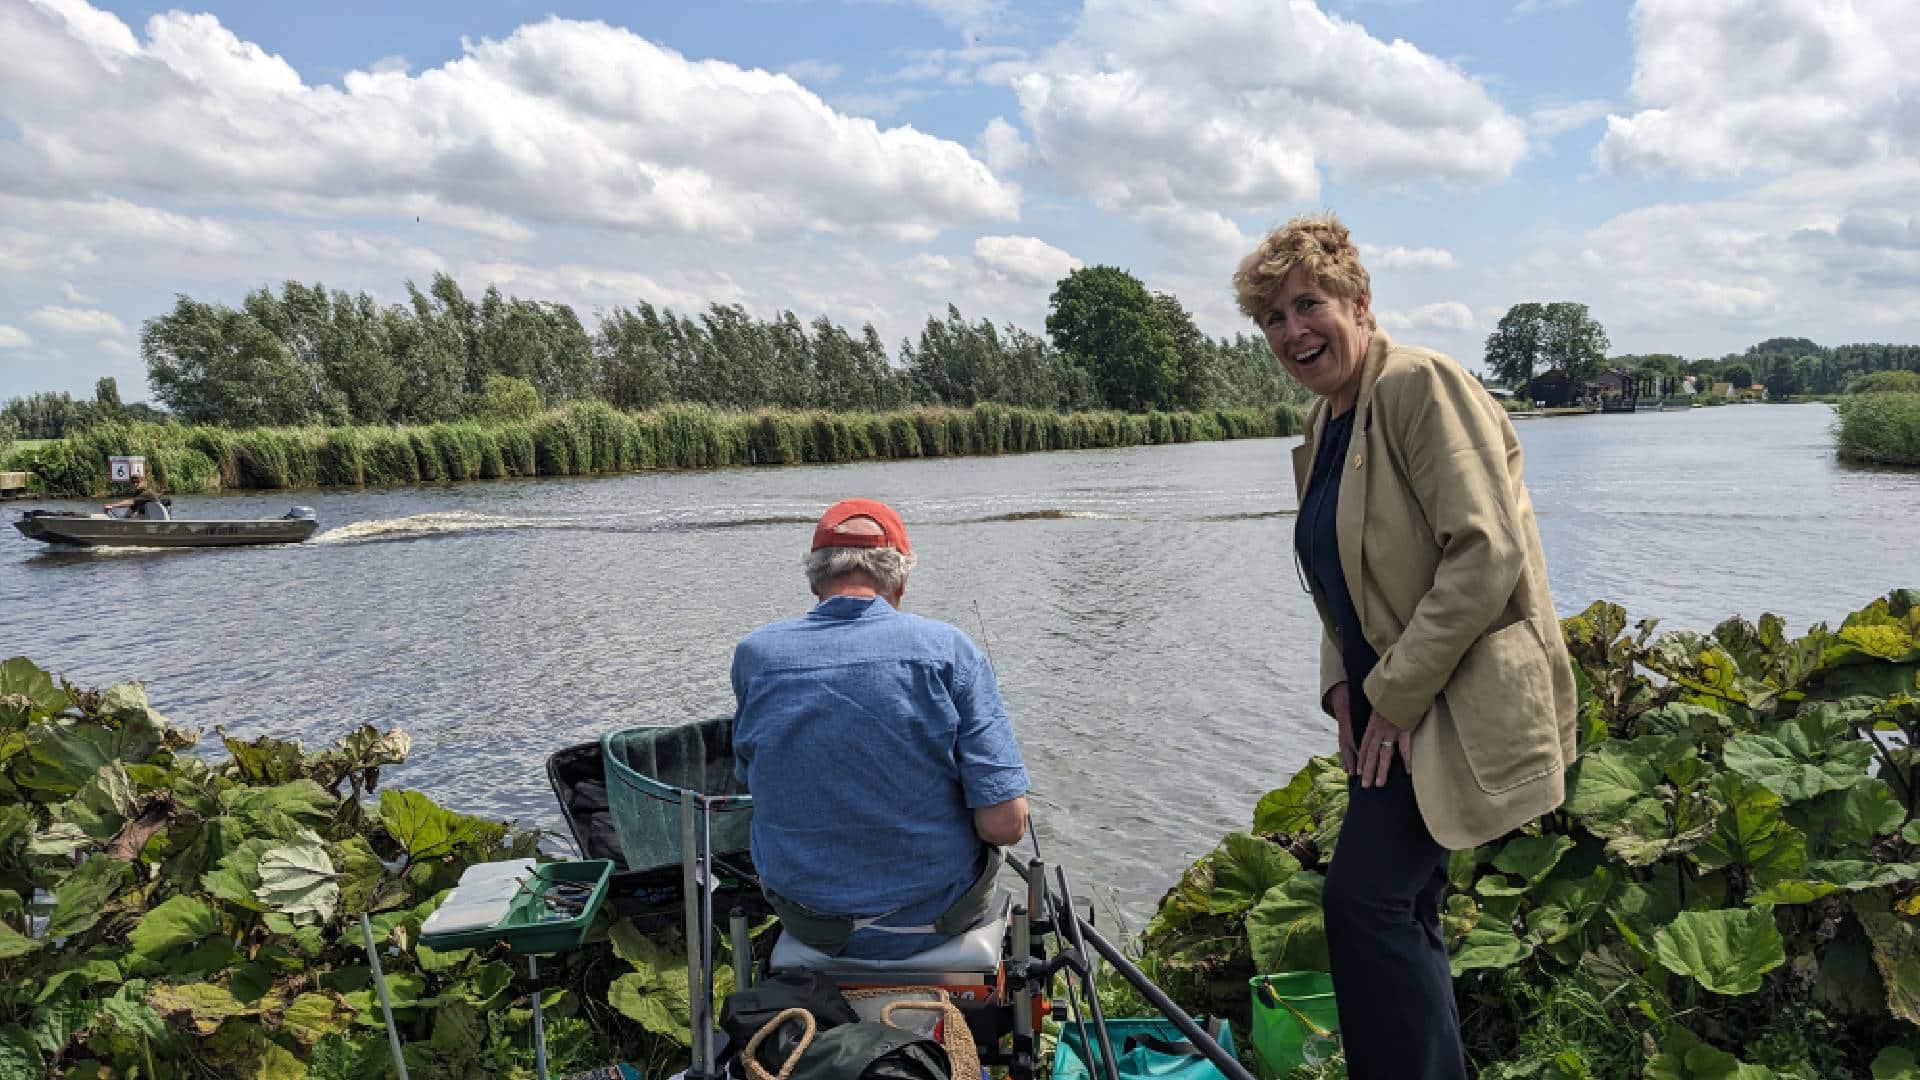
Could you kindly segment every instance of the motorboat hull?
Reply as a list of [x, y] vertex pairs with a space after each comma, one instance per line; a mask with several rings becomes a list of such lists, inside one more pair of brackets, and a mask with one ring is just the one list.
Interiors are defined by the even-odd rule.
[[317, 521], [309, 517], [238, 520], [163, 520], [116, 518], [98, 514], [85, 515], [68, 512], [31, 511], [14, 524], [25, 537], [47, 543], [95, 547], [99, 546], [160, 548], [252, 545], [303, 542], [317, 530]]

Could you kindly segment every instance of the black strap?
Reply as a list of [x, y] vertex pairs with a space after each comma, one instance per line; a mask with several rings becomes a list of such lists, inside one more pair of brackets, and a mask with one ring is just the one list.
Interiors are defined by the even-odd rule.
[[1147, 1033], [1137, 1033], [1127, 1036], [1123, 1044], [1122, 1054], [1131, 1053], [1137, 1046], [1160, 1053], [1178, 1057], [1205, 1057], [1191, 1041], [1183, 1040], [1169, 1040]]

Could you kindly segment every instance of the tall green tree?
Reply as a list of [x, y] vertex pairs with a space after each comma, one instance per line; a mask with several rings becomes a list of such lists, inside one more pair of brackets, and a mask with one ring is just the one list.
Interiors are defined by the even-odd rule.
[[115, 377], [110, 376], [98, 378], [95, 385], [94, 404], [101, 409], [117, 413], [123, 407]]
[[1545, 305], [1535, 302], [1523, 302], [1510, 307], [1487, 340], [1484, 365], [1497, 383], [1519, 391], [1527, 386], [1544, 366]]
[[1110, 408], [1136, 411], [1167, 407], [1177, 402], [1183, 378], [1181, 359], [1171, 326], [1141, 281], [1126, 271], [1109, 265], [1077, 268], [1060, 281], [1050, 298], [1046, 328], [1056, 347], [1073, 363], [1090, 373], [1102, 404]]
[[1542, 340], [1542, 352], [1547, 363], [1554, 369], [1565, 372], [1576, 387], [1604, 370], [1609, 339], [1601, 325], [1589, 316], [1588, 305], [1563, 301], [1545, 304]]

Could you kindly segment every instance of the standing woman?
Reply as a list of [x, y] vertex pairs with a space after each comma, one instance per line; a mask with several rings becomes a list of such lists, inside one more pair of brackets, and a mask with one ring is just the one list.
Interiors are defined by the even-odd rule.
[[1262, 328], [1283, 367], [1319, 397], [1293, 461], [1300, 496], [1294, 552], [1321, 616], [1321, 707], [1335, 718], [1351, 801], [1322, 893], [1331, 966], [1349, 1072], [1356, 1080], [1466, 1077], [1448, 957], [1438, 918], [1450, 850], [1475, 847], [1560, 806], [1576, 745], [1574, 681], [1548, 588], [1545, 563], [1513, 427], [1477, 379], [1443, 354], [1393, 343], [1373, 319], [1368, 275], [1346, 228], [1332, 214], [1297, 218], [1266, 236], [1233, 275], [1238, 306]]

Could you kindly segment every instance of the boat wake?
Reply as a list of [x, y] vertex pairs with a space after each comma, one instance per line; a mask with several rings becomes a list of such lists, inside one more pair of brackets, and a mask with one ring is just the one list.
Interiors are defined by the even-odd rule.
[[442, 511], [395, 518], [356, 522], [326, 531], [314, 537], [309, 543], [323, 545], [331, 544], [404, 541], [479, 532], [550, 529], [576, 529], [588, 527], [582, 519], [505, 517], [466, 511]]
[[1128, 516], [1096, 511], [1086, 511], [1049, 508], [1024, 511], [1015, 511], [966, 520], [963, 524], [976, 524], [1010, 522], [1065, 520], [1126, 520]]

